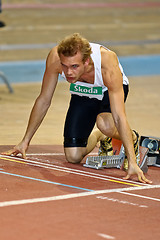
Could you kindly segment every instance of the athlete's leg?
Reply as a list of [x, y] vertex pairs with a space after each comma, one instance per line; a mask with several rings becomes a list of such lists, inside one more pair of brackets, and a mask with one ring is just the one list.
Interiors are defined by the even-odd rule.
[[66, 147], [68, 148], [64, 148], [65, 156], [67, 161], [71, 163], [80, 163], [83, 158], [84, 155], [85, 157], [86, 147]]
[[[111, 138], [119, 139], [120, 141], [120, 137], [116, 127], [111, 113], [102, 113], [97, 116], [97, 119], [96, 123], [99, 130], [105, 135]], [[133, 141], [136, 141], [137, 137], [134, 131], [132, 130], [131, 129], [132, 133]]]
[[80, 163], [84, 157], [94, 149], [97, 143], [105, 138], [104, 134], [98, 129], [97, 128], [93, 130], [88, 139], [88, 141], [86, 147], [65, 147], [64, 150], [67, 161], [73, 163]]
[[[66, 155], [66, 160], [71, 163], [80, 163], [84, 157], [92, 151], [95, 147], [99, 141], [103, 141], [105, 139], [105, 135], [106, 136], [113, 138], [120, 139], [118, 132], [115, 126], [113, 118], [111, 114], [112, 113], [101, 113], [103, 114], [99, 114], [97, 118], [97, 125], [98, 129], [96, 128], [92, 131], [88, 139], [88, 141], [86, 147], [64, 147], [65, 157]], [[133, 141], [136, 141], [137, 137], [134, 131], [132, 131]]]
[[[108, 91], [106, 91], [104, 97], [102, 101], [100, 112], [98, 116], [97, 117], [96, 124], [100, 131], [108, 137], [118, 139], [120, 139], [120, 137], [114, 122], [111, 112], [109, 98]], [[124, 100], [125, 102], [128, 94], [129, 89], [127, 85], [123, 85], [124, 93]], [[133, 139], [134, 141], [137, 138], [134, 132], [135, 131], [132, 131]]]
[[[86, 97], [72, 96], [72, 98], [66, 119], [64, 133], [64, 149], [67, 161], [73, 163], [79, 163], [87, 154], [93, 150], [97, 143], [97, 142], [105, 140], [105, 135], [112, 138], [121, 139], [116, 128], [114, 122], [110, 109], [109, 98], [108, 93], [106, 92], [103, 100], [100, 107], [99, 101], [85, 98]], [[96, 121], [98, 129], [92, 130]], [[133, 131], [133, 140], [136, 141], [137, 137]], [[127, 86], [125, 97], [126, 98], [128, 92], [128, 88]], [[98, 115], [99, 109], [100, 111]]]
[[83, 158], [89, 152], [94, 148], [97, 142], [100, 137], [100, 132], [98, 129], [94, 131], [92, 135], [90, 136], [91, 133], [95, 125], [100, 103], [100, 101], [96, 99], [92, 99], [75, 95], [72, 95], [69, 108], [67, 113], [64, 130], [64, 150], [67, 161], [73, 163], [79, 163]]
[[111, 113], [107, 112], [109, 113], [105, 112], [107, 113], [101, 113], [97, 116], [97, 120], [96, 123], [99, 130], [105, 135], [111, 138], [113, 138], [120, 139], [119, 134], [116, 127]]

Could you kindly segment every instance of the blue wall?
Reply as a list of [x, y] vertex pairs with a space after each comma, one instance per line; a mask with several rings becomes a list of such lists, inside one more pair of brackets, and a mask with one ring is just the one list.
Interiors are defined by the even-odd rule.
[[[11, 83], [20, 82], [38, 82], [42, 81], [43, 74], [45, 69], [45, 60], [38, 60], [34, 61], [24, 61], [4, 62], [0, 62], [0, 71], [2, 71], [6, 76]], [[128, 76], [141, 76], [156, 75], [160, 75], [160, 55], [144, 55], [142, 56], [133, 56], [119, 57], [119, 59], [124, 69], [125, 74]]]

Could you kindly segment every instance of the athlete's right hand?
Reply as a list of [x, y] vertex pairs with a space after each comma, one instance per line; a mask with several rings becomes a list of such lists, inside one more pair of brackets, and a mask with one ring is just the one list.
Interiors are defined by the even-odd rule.
[[27, 144], [22, 141], [23, 142], [21, 142], [17, 145], [11, 149], [5, 152], [0, 153], [3, 155], [11, 156], [15, 156], [19, 154], [19, 152], [22, 156], [22, 158], [26, 159], [26, 153], [28, 146]]

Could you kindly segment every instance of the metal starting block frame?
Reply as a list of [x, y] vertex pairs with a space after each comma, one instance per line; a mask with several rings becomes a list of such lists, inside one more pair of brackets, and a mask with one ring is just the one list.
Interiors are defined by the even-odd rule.
[[110, 168], [121, 168], [122, 165], [124, 161], [125, 156], [125, 152], [123, 144], [122, 143], [119, 155], [105, 156], [95, 156], [89, 157], [86, 159], [86, 163], [82, 165], [85, 167], [97, 169]]
[[[125, 157], [125, 150], [123, 145], [122, 143], [119, 155], [105, 156], [95, 156], [89, 157], [86, 159], [86, 163], [82, 165], [85, 167], [96, 169], [112, 168], [116, 168], [123, 169], [123, 164]], [[139, 166], [141, 170], [145, 173], [147, 173], [148, 169], [148, 166], [153, 165], [154, 165], [153, 162], [149, 161], [147, 154], [148, 150], [148, 149], [145, 148], [145, 152], [146, 151], [143, 158], [140, 159], [140, 161]], [[140, 148], [142, 148], [141, 146]]]

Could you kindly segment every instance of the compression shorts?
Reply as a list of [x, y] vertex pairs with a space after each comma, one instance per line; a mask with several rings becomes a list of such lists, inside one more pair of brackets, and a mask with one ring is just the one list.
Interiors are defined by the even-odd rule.
[[[88, 138], [96, 122], [97, 115], [101, 113], [107, 112], [111, 112], [109, 99], [108, 92], [109, 91], [105, 91], [104, 96], [102, 100], [100, 100], [93, 98], [91, 99], [85, 96], [71, 95], [71, 99], [65, 122], [64, 131], [64, 147], [86, 147]], [[124, 93], [124, 101], [126, 101], [129, 89], [128, 85], [123, 85]]]

